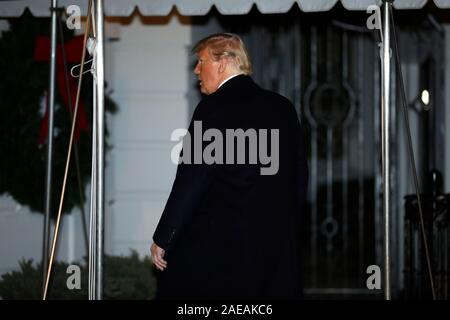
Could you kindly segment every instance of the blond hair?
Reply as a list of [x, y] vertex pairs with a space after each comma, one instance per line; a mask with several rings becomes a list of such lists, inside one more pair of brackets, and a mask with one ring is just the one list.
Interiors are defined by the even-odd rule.
[[248, 75], [252, 73], [252, 68], [248, 52], [242, 40], [238, 35], [230, 33], [217, 33], [202, 39], [195, 44], [192, 50], [196, 54], [208, 47], [209, 52], [215, 61], [225, 57], [229, 57], [233, 59], [236, 64], [237, 68], [241, 72]]

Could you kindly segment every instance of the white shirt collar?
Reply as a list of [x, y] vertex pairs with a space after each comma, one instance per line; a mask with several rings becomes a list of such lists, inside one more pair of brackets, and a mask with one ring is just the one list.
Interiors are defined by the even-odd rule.
[[241, 73], [237, 73], [239, 74], [235, 74], [227, 78], [222, 82], [220, 84], [218, 87], [219, 88], [225, 83], [231, 79], [237, 76], [243, 74]]

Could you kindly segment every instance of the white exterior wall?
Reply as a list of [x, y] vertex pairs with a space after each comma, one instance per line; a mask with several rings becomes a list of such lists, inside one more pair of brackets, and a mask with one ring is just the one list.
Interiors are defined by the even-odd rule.
[[173, 130], [187, 127], [189, 106], [187, 98], [189, 74], [190, 70], [188, 54], [191, 38], [191, 28], [189, 24], [182, 24], [179, 17], [173, 15], [168, 18], [145, 18], [146, 25], [137, 16], [128, 24], [121, 24], [119, 36], [120, 40], [112, 43], [109, 56], [110, 84], [115, 92], [111, 96], [119, 105], [120, 111], [109, 120], [114, 147], [109, 156], [107, 191], [106, 196], [108, 204], [105, 217], [105, 249], [107, 253], [117, 255], [128, 255], [130, 249], [135, 249], [142, 255], [148, 254], [151, 238], [168, 197], [176, 171], [176, 165], [170, 161], [170, 152], [175, 143], [169, 140]]

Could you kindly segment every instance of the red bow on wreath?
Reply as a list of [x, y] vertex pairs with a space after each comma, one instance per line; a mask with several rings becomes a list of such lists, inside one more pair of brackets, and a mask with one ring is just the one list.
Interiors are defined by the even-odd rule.
[[[72, 113], [73, 114], [75, 106], [77, 90], [77, 83], [73, 77], [69, 75], [68, 81], [71, 103], [69, 104], [69, 97], [67, 92], [63, 59], [62, 58], [63, 50], [65, 51], [67, 63], [80, 63], [82, 55], [84, 37], [82, 36], [76, 36], [62, 45], [58, 43], [56, 53], [56, 78], [60, 94], [66, 107], [69, 109], [69, 105]], [[35, 43], [34, 60], [37, 61], [44, 61], [48, 62], [50, 57], [50, 41], [49, 37], [43, 36], [38, 36]], [[80, 98], [79, 103], [78, 112], [74, 134], [74, 142], [79, 141], [80, 130], [90, 131], [84, 106]], [[47, 136], [48, 130], [48, 104], [46, 104], [45, 114], [41, 124], [39, 140], [39, 144], [43, 144]]]

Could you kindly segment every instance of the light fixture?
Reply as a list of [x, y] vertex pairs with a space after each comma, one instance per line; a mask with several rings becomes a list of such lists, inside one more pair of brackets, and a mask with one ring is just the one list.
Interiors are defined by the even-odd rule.
[[429, 94], [428, 90], [423, 90], [421, 94], [421, 100], [424, 105], [427, 106], [429, 105]]

